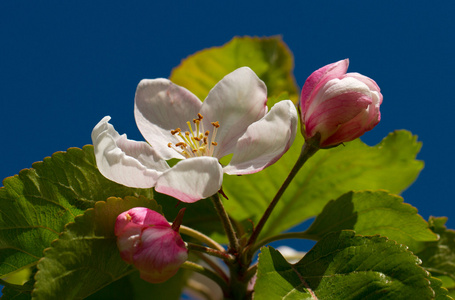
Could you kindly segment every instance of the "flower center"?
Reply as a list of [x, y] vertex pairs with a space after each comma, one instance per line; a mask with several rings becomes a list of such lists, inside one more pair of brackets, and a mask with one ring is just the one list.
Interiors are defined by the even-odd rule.
[[181, 128], [176, 128], [175, 130], [171, 130], [171, 134], [177, 137], [179, 141], [175, 144], [169, 143], [168, 147], [172, 148], [180, 154], [187, 158], [193, 157], [208, 156], [212, 156], [214, 151], [217, 144], [215, 140], [216, 136], [217, 130], [220, 126], [218, 121], [210, 123], [213, 127], [213, 131], [211, 135], [209, 130], [205, 131], [202, 122], [203, 116], [198, 112], [198, 119], [193, 119], [194, 127], [189, 120], [187, 123], [189, 131], [182, 132]]

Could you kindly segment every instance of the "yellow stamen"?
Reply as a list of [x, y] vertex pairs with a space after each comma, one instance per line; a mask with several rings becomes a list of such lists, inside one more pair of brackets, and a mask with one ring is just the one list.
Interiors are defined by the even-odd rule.
[[218, 121], [216, 122], [210, 122], [214, 128], [213, 132], [208, 131], [204, 131], [204, 127], [202, 122], [203, 116], [198, 112], [197, 118], [192, 120], [195, 125], [195, 128], [192, 127], [192, 123], [189, 121], [187, 122], [188, 130], [184, 132], [179, 128], [174, 129], [176, 130], [171, 130], [171, 134], [177, 137], [179, 141], [175, 144], [171, 143], [168, 143], [168, 147], [172, 148], [180, 154], [187, 158], [193, 157], [206, 156], [212, 156], [214, 151], [214, 147], [218, 145], [218, 144], [215, 140], [217, 130], [220, 126]]
[[194, 133], [192, 129], [191, 123], [188, 121], [187, 124], [191, 132], [191, 135], [194, 136]]

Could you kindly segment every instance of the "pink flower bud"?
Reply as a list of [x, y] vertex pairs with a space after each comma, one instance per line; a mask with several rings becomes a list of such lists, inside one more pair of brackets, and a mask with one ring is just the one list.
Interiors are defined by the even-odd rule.
[[163, 282], [172, 277], [178, 270], [181, 264], [187, 260], [188, 256], [188, 251], [178, 231], [183, 215], [184, 208], [181, 210], [172, 227], [161, 214], [147, 208], [141, 207], [137, 207], [124, 212], [117, 217], [115, 228], [115, 234], [117, 237], [117, 243], [122, 259], [128, 263], [134, 265], [140, 272], [141, 278], [152, 283], [156, 283]]
[[306, 81], [302, 89], [300, 104], [301, 113], [302, 131], [306, 141], [314, 144], [320, 148], [329, 148], [356, 139], [376, 126], [380, 120], [380, 114], [379, 107], [382, 102], [383, 97], [378, 86], [372, 79], [357, 73], [346, 73], [350, 61], [346, 59], [325, 66], [312, 73]]

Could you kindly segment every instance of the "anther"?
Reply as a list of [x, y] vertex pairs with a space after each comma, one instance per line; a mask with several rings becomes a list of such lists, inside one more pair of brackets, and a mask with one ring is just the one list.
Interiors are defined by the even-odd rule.
[[172, 148], [172, 143], [168, 143], [168, 147], [171, 148]]
[[205, 136], [208, 136], [210, 132], [208, 130], [205, 132]]
[[197, 119], [193, 119], [193, 122], [197, 124], [198, 123], [203, 119], [203, 117], [199, 112], [198, 114], [198, 118]]
[[175, 130], [171, 130], [171, 134], [174, 135], [182, 131], [181, 130], [180, 128], [176, 128]]
[[219, 122], [217, 121], [215, 122], [211, 122], [211, 123], [215, 128], [219, 128], [220, 126]]
[[174, 145], [177, 147], [181, 147], [182, 149], [187, 146], [184, 142], [179, 142]]
[[217, 142], [213, 142], [211, 143], [213, 146], [217, 146]]

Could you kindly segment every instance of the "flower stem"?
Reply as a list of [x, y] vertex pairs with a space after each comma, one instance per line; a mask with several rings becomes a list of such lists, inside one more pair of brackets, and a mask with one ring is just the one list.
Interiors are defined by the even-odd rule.
[[273, 210], [289, 185], [303, 165], [319, 148], [307, 143], [304, 143], [300, 155], [291, 171], [286, 179], [269, 205], [266, 210], [252, 234], [247, 244], [250, 249], [250, 256], [254, 254], [254, 252], [252, 252], [256, 247], [253, 246], [257, 239], [266, 222], [270, 216]]
[[201, 242], [206, 244], [211, 247], [221, 252], [225, 251], [224, 247], [209, 237], [202, 233], [196, 230], [186, 226], [182, 225], [181, 224], [179, 231], [180, 233], [191, 237], [196, 239]]
[[224, 251], [220, 251], [200, 245], [187, 242], [187, 248], [190, 250], [201, 252], [213, 256], [220, 258], [227, 262], [232, 262], [234, 259], [234, 257], [223, 250]]
[[232, 224], [226, 211], [225, 210], [218, 193], [217, 193], [211, 197], [212, 201], [214, 204], [216, 210], [221, 220], [222, 224], [227, 236], [229, 241], [229, 245], [228, 252], [231, 253], [237, 253], [239, 250], [239, 242]]
[[252, 298], [248, 294], [248, 285], [250, 278], [245, 277], [248, 266], [241, 263], [238, 260], [235, 264], [229, 265], [230, 273], [230, 280], [229, 284], [230, 288], [228, 297], [225, 298], [229, 299], [242, 299], [246, 300]]
[[187, 261], [180, 266], [183, 268], [191, 270], [199, 273], [203, 275], [217, 283], [221, 288], [222, 289], [224, 294], [228, 294], [228, 286], [227, 282], [222, 279], [218, 274], [211, 270], [193, 262]]

